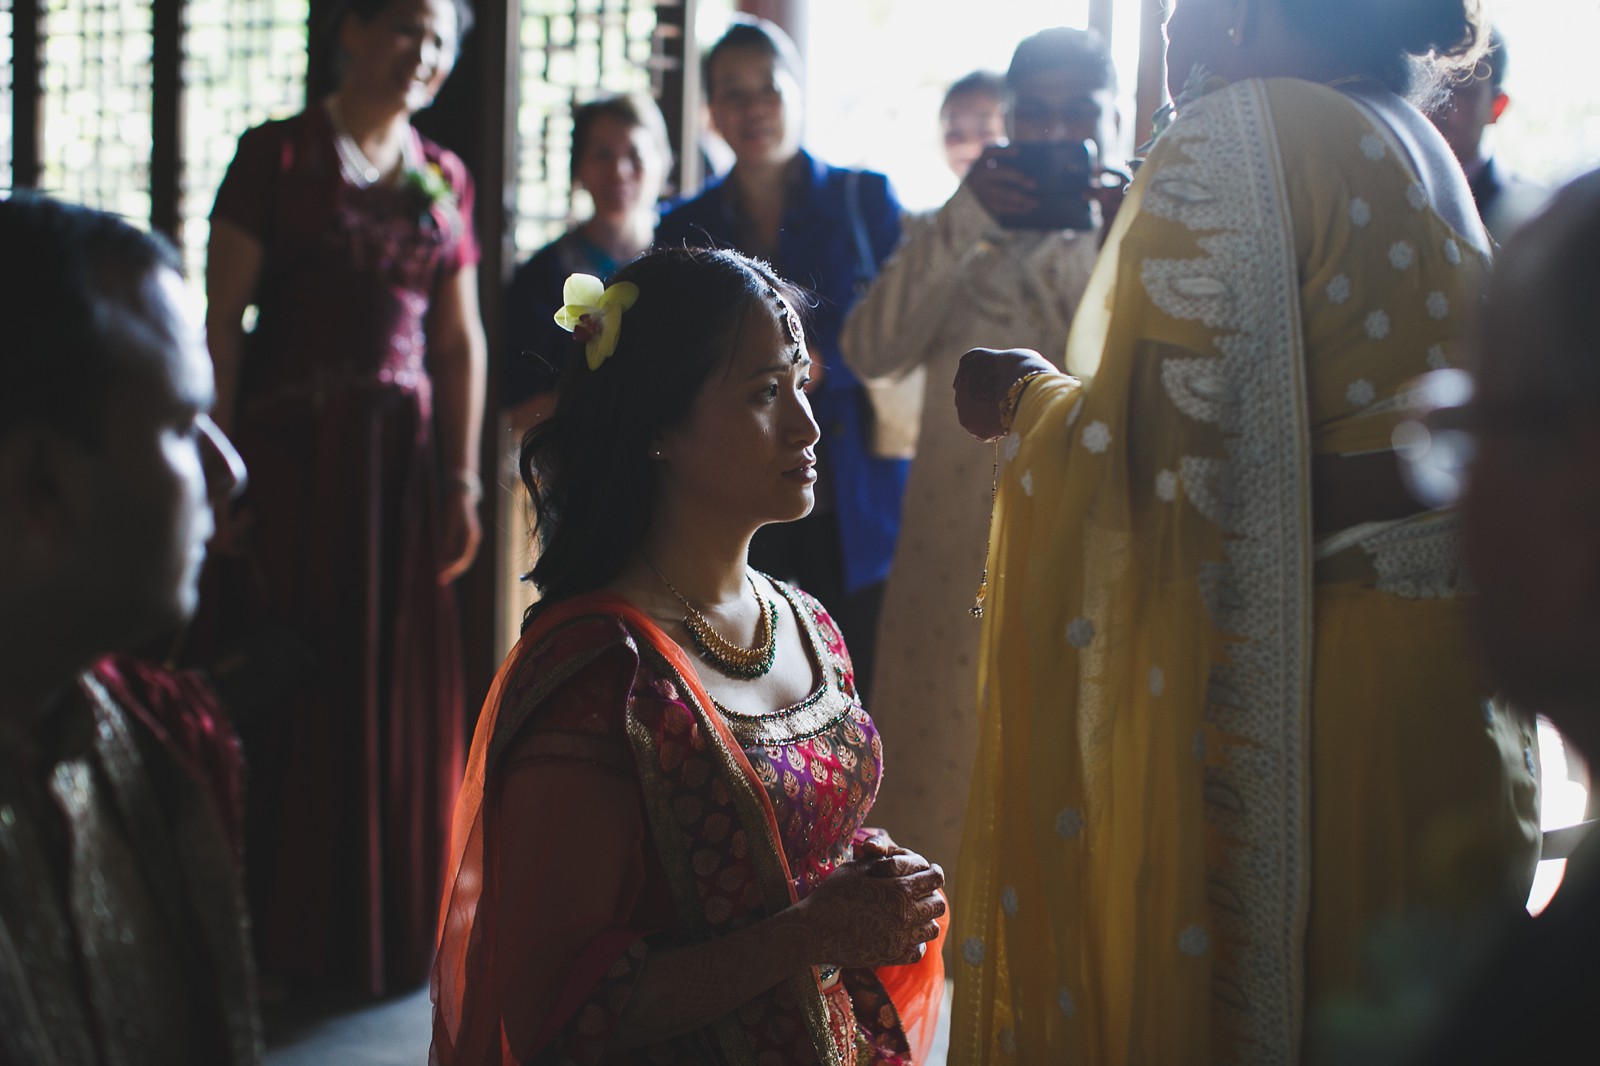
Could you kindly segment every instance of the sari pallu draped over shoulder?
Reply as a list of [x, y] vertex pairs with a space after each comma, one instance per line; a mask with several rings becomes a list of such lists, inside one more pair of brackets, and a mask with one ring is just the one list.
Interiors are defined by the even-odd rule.
[[[621, 598], [597, 592], [552, 606], [531, 624], [499, 673], [478, 725], [453, 828], [449, 888], [442, 903], [440, 948], [432, 982], [435, 1007], [432, 1062], [448, 1066], [555, 1061], [865, 1065], [854, 1036], [842, 1038], [839, 992], [825, 995], [810, 967], [701, 1030], [631, 1052], [612, 1051], [609, 1039], [651, 950], [706, 940], [739, 930], [793, 904], [798, 899], [771, 802], [748, 758], [700, 683], [689, 659], [651, 620]], [[595, 706], [584, 719], [617, 752], [605, 769], [640, 811], [634, 839], [600, 843], [636, 855], [645, 874], [622, 878], [640, 898], [623, 919], [585, 925], [576, 941], [551, 937], [533, 946], [552, 992], [529, 1004], [504, 977], [514, 962], [496, 955], [507, 928], [536, 917], [522, 913], [527, 903], [499, 897], [497, 876], [517, 838], [499, 808], [511, 753], [547, 723], [564, 687], [591, 675], [602, 661], [629, 678], [608, 706]], [[889, 1024], [875, 1034], [872, 1062], [911, 1063], [911, 1043], [925, 1050], [943, 991], [937, 965], [844, 974], [856, 1011], [876, 1009]], [[539, 1022], [531, 1050], [513, 1052], [500, 1020], [519, 1011]], [[584, 797], [573, 795], [568, 808], [540, 812], [556, 822], [584, 818]], [[585, 864], [581, 846], [571, 854], [532, 856], [545, 864]], [[595, 884], [596, 895], [618, 892], [615, 884]]]
[[980, 745], [954, 899], [957, 957], [951, 1064], [1300, 1062], [1311, 1005], [1358, 982], [1363, 944], [1376, 925], [1423, 907], [1498, 905], [1524, 895], [1536, 854], [1536, 816], [1520, 725], [1485, 711], [1465, 643], [1452, 516], [1425, 515], [1312, 540], [1311, 457], [1387, 451], [1404, 382], [1453, 356], [1486, 273], [1487, 261], [1435, 212], [1400, 146], [1361, 105], [1325, 86], [1284, 79], [1236, 83], [1192, 102], [1158, 141], [1112, 231], [1072, 329], [1065, 375], [1039, 378], [1026, 389], [1008, 440], [992, 533], [980, 681]]

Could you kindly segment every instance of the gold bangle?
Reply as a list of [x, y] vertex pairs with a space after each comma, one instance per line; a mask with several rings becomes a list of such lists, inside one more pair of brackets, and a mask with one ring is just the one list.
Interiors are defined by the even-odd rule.
[[1036, 370], [1025, 374], [1016, 380], [1009, 388], [1000, 409], [1000, 419], [1002, 431], [1010, 432], [1023, 393], [1028, 384], [1034, 379], [1054, 371]]

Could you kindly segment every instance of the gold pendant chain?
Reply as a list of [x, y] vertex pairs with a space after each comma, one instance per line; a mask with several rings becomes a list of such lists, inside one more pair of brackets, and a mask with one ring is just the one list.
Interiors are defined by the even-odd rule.
[[[1054, 370], [1035, 370], [1023, 374], [1012, 383], [1001, 403], [999, 411], [1002, 433], [1010, 433], [1024, 391], [1035, 378], [1054, 373]], [[994, 515], [997, 504], [998, 473], [1002, 437], [996, 439], [991, 489], [991, 508], [989, 538], [992, 548]], [[986, 551], [985, 563], [975, 601], [969, 612], [975, 619], [984, 617], [988, 575], [987, 564], [988, 556]]]
[[[969, 612], [974, 618], [981, 619], [984, 615], [987, 592], [987, 580], [988, 576], [987, 565], [988, 552], [986, 548], [985, 563], [974, 603]], [[994, 512], [997, 501], [998, 479], [998, 469], [1000, 458], [1000, 441], [996, 440], [995, 446], [991, 493], [990, 537], [992, 541]]]
[[777, 619], [776, 602], [763, 600], [748, 569], [745, 576], [761, 612], [761, 623], [755, 646], [746, 648], [732, 642], [717, 633], [703, 613], [696, 609], [642, 551], [641, 556], [649, 567], [678, 600], [686, 612], [682, 622], [701, 657], [725, 675], [741, 680], [752, 680], [768, 673], [775, 662]]

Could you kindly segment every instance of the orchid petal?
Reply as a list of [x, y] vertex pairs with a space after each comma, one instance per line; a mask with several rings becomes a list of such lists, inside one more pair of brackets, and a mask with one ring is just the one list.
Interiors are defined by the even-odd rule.
[[639, 287], [633, 282], [621, 282], [608, 287], [603, 293], [598, 302], [599, 307], [604, 311], [610, 311], [614, 309], [619, 314], [626, 311], [632, 307], [639, 297]]
[[596, 306], [603, 297], [606, 288], [599, 278], [589, 274], [575, 273], [567, 278], [563, 290], [563, 304]]
[[565, 282], [563, 296], [565, 304], [554, 316], [556, 323], [585, 342], [585, 358], [590, 369], [595, 370], [614, 353], [619, 338], [622, 314], [634, 305], [639, 295], [638, 285], [628, 282], [606, 287], [593, 275], [573, 274]]
[[601, 315], [601, 329], [599, 334], [586, 345], [587, 362], [591, 370], [595, 370], [614, 353], [620, 336], [621, 315], [619, 311]]

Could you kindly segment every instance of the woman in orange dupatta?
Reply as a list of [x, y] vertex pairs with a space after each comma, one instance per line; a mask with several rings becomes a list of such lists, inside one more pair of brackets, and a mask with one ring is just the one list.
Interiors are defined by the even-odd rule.
[[542, 553], [531, 577], [543, 596], [497, 679], [478, 726], [452, 833], [451, 882], [442, 904], [431, 1062], [442, 1064], [595, 1063], [909, 1064], [924, 1061], [941, 995], [942, 870], [864, 824], [882, 773], [882, 745], [856, 694], [848, 653], [828, 613], [805, 593], [747, 569], [748, 540], [764, 523], [797, 519], [811, 509], [818, 431], [804, 394], [809, 364], [794, 290], [762, 265], [730, 252], [671, 250], [647, 255], [619, 272], [610, 288], [579, 274], [569, 281], [560, 320], [586, 349], [563, 377], [556, 412], [524, 440], [522, 468], [537, 507]]

